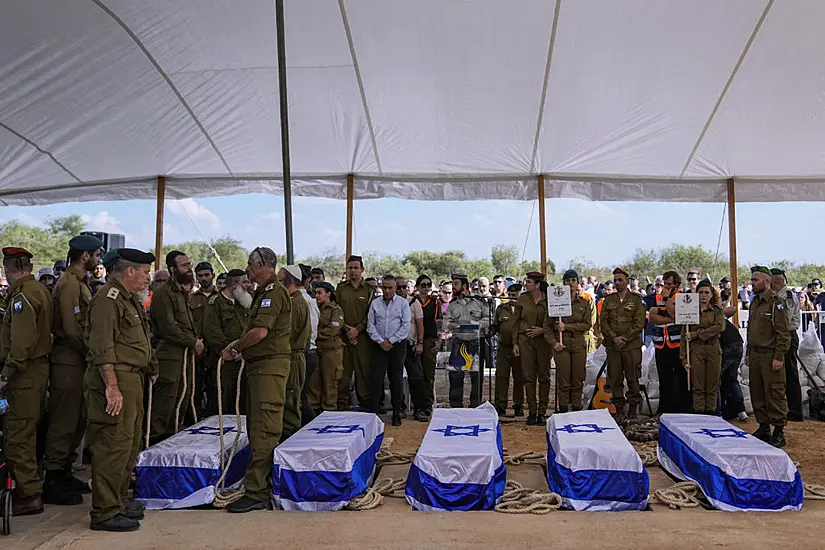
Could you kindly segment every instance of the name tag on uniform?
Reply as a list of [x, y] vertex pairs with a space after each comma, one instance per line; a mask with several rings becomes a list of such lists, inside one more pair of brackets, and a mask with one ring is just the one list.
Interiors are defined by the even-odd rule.
[[263, 299], [261, 302], [261, 306], [259, 306], [263, 308], [267, 307], [270, 307], [271, 303], [271, 299]]
[[80, 313], [80, 308], [81, 307], [77, 306], [73, 308], [73, 313], [78, 314]]

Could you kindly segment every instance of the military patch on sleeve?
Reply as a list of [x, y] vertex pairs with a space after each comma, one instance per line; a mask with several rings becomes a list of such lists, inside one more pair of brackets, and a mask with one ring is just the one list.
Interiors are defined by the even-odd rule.
[[272, 283], [266, 286], [265, 291], [270, 291], [274, 289], [274, 283]]
[[13, 311], [16, 313], [22, 312], [23, 304], [22, 300], [18, 300], [13, 303]]
[[110, 288], [106, 295], [108, 299], [109, 298], [114, 300], [115, 299], [119, 296], [119, 289], [113, 287], [111, 288]]
[[79, 314], [80, 312], [80, 308], [81, 307], [77, 306], [73, 308], [73, 313], [75, 314]]
[[261, 303], [260, 307], [264, 308], [269, 307], [270, 307], [271, 303], [271, 300], [269, 299], [265, 299], [261, 301]]
[[336, 327], [340, 326], [339, 322], [335, 321], [334, 321], [330, 324], [335, 327]]

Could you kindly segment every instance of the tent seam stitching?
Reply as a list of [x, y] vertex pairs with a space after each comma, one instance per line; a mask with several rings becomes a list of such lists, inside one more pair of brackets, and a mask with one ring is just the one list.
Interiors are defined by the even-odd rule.
[[542, 89], [533, 148], [532, 152], [530, 168], [531, 173], [536, 171], [536, 162], [541, 131], [543, 120], [551, 67], [557, 31], [561, 0], [556, 0], [550, 39], [549, 43]]
[[13, 129], [5, 123], [0, 122], [0, 126], [20, 139], [32, 147], [40, 153], [47, 156], [66, 173], [73, 178], [76, 182], [81, 184], [84, 183], [80, 178], [59, 161], [56, 158], [51, 152], [42, 148], [36, 143], [21, 133]]

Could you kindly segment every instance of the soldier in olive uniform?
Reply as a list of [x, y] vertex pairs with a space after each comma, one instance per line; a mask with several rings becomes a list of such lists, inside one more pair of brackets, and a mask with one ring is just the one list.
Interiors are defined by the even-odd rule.
[[590, 300], [581, 295], [580, 290], [581, 279], [576, 271], [571, 269], [563, 274], [563, 283], [570, 288], [572, 315], [560, 319], [545, 317], [545, 338], [553, 349], [557, 372], [558, 398], [558, 411], [564, 413], [571, 407], [575, 412], [582, 409], [583, 388], [586, 375], [587, 347], [586, 335], [590, 333], [596, 321], [596, 309]]
[[[531, 272], [526, 275], [526, 292], [518, 298], [515, 308], [516, 325], [518, 329], [518, 342], [513, 346], [514, 356], [520, 358], [523, 372], [529, 411], [527, 425], [543, 426], [546, 420], [545, 416], [549, 405], [550, 383], [550, 366], [552, 351], [544, 336], [544, 320], [547, 316], [546, 284], [543, 273]], [[535, 389], [538, 381], [538, 395]]]
[[496, 357], [496, 377], [495, 381], [496, 395], [496, 406], [499, 416], [505, 416], [508, 403], [508, 398], [510, 378], [512, 372], [513, 384], [513, 405], [515, 417], [520, 417], [524, 415], [523, 403], [524, 399], [524, 386], [523, 373], [520, 360], [513, 353], [513, 345], [517, 337], [518, 329], [516, 325], [515, 304], [521, 290], [521, 284], [513, 284], [507, 290], [507, 299], [497, 307], [494, 315], [493, 332], [498, 334], [498, 345]]
[[698, 325], [685, 325], [681, 333], [684, 341], [690, 342], [690, 357], [687, 356], [687, 345], [680, 346], [680, 357], [691, 373], [693, 401], [693, 412], [702, 414], [715, 415], [717, 406], [717, 397], [721, 379], [722, 355], [720, 337], [725, 328], [725, 317], [718, 292], [708, 279], [703, 279], [696, 288], [700, 303], [700, 321]]
[[186, 393], [180, 407], [178, 423], [182, 424], [189, 408], [190, 396], [193, 391], [193, 382], [191, 378], [191, 363], [204, 352], [203, 342], [197, 335], [189, 304], [189, 296], [194, 280], [191, 263], [186, 255], [178, 251], [173, 251], [166, 255], [166, 261], [170, 274], [169, 280], [154, 291], [150, 308], [150, 316], [154, 330], [153, 335], [158, 341], [156, 352], [159, 368], [159, 376], [153, 388], [153, 402], [150, 437], [153, 444], [174, 434], [176, 429], [174, 419], [179, 398], [183, 389], [182, 384], [185, 355], [187, 360], [187, 382]]
[[637, 294], [630, 291], [628, 287], [628, 273], [620, 268], [616, 268], [613, 272], [616, 292], [605, 297], [600, 315], [600, 327], [608, 357], [608, 379], [613, 395], [613, 403], [616, 408], [616, 419], [618, 423], [625, 419], [624, 408], [625, 404], [624, 383], [628, 384], [627, 402], [629, 406], [628, 417], [637, 418], [638, 406], [641, 402], [639, 379], [641, 375], [642, 345], [641, 334], [644, 328], [646, 313], [641, 297]]
[[72, 465], [76, 459], [76, 451], [85, 432], [86, 421], [83, 400], [83, 384], [88, 350], [85, 343], [85, 330], [88, 305], [92, 297], [91, 291], [85, 280], [88, 271], [92, 271], [99, 265], [103, 242], [93, 236], [81, 235], [69, 240], [69, 265], [58, 281], [53, 293], [54, 319], [49, 391], [47, 408], [48, 426], [43, 463], [46, 474], [43, 492], [44, 502], [52, 504], [81, 504], [82, 498], [79, 494], [90, 492], [87, 485], [72, 475]]
[[291, 308], [291, 334], [290, 339], [291, 353], [290, 372], [287, 382], [283, 424], [282, 442], [301, 429], [301, 413], [300, 398], [306, 375], [306, 352], [309, 347], [311, 336], [311, 328], [309, 307], [300, 290], [302, 275], [300, 268], [296, 265], [289, 265], [279, 271], [278, 278], [290, 296]]
[[771, 274], [769, 268], [762, 266], [755, 266], [751, 268], [753, 288], [755, 295], [751, 304], [747, 332], [747, 352], [746, 361], [750, 368], [750, 390], [755, 417], [760, 426], [752, 435], [779, 448], [786, 446], [784, 431], [788, 409], [786, 394], [786, 381], [784, 357], [790, 347], [791, 340], [788, 327], [788, 319], [781, 301], [771, 289]]
[[249, 257], [248, 270], [250, 278], [258, 284], [250, 312], [250, 317], [245, 334], [222, 351], [224, 361], [236, 360], [243, 356], [248, 373], [247, 429], [252, 457], [244, 477], [245, 495], [227, 507], [228, 512], [237, 513], [268, 509], [270, 501], [274, 448], [279, 444], [282, 432], [287, 380], [290, 369], [291, 302], [286, 290], [276, 279], [276, 254], [270, 249], [261, 247], [253, 250]]
[[337, 411], [337, 387], [343, 371], [343, 348], [342, 331], [344, 327], [344, 314], [335, 299], [334, 288], [330, 283], [324, 281], [315, 284], [316, 289], [315, 296], [320, 309], [317, 338], [318, 365], [313, 373], [309, 383], [308, 396], [309, 404], [318, 415], [323, 411]]
[[[252, 300], [251, 292], [252, 286], [248, 279], [246, 272], [240, 269], [234, 269], [227, 272], [226, 285], [222, 291], [212, 295], [205, 309], [203, 323], [203, 334], [205, 342], [214, 353], [215, 363], [208, 366], [215, 370], [220, 352], [232, 342], [241, 337], [247, 324]], [[239, 387], [238, 378], [241, 362], [237, 361], [224, 361], [221, 366], [220, 380], [222, 397], [222, 409], [225, 414], [235, 414], [235, 401], [239, 388], [241, 393], [240, 403], [240, 414], [246, 414], [246, 370], [242, 375]]]
[[127, 496], [140, 445], [144, 418], [143, 400], [146, 377], [157, 378], [157, 364], [151, 347], [149, 326], [140, 297], [151, 281], [151, 264], [156, 259], [153, 254], [123, 247], [111, 268], [109, 280], [90, 301], [86, 334], [90, 368], [86, 371], [84, 383], [88, 425], [87, 438], [92, 455], [92, 502], [90, 530], [124, 532], [137, 530], [144, 515], [145, 506]]
[[42, 484], [37, 472], [36, 441], [37, 423], [42, 412], [49, 375], [49, 355], [52, 349], [51, 331], [53, 316], [52, 299], [45, 287], [36, 281], [32, 273], [31, 253], [22, 248], [7, 247], [2, 249], [4, 271], [10, 284], [0, 335], [0, 390], [4, 390], [9, 403], [10, 409], [5, 418], [3, 449], [6, 455], [8, 466], [16, 485], [13, 504], [13, 516], [40, 514], [43, 510], [41, 492]]
[[[215, 350], [205, 349], [204, 353], [196, 362], [195, 400], [199, 416], [205, 416], [209, 414], [217, 414], [217, 381], [215, 377], [214, 367], [217, 362], [217, 355], [224, 347]], [[215, 279], [213, 266], [208, 262], [203, 261], [197, 264], [194, 271], [199, 288], [189, 295], [189, 300], [194, 327], [197, 337], [203, 339], [203, 322], [206, 305], [213, 296], [217, 295], [218, 291], [214, 283]], [[206, 408], [201, 407], [204, 393], [207, 397]]]
[[367, 317], [371, 301], [374, 297], [374, 286], [367, 285], [363, 278], [363, 259], [359, 256], [349, 256], [347, 264], [347, 281], [338, 285], [336, 293], [339, 304], [344, 313], [347, 332], [347, 336], [344, 342], [344, 356], [343, 373], [339, 383], [338, 402], [338, 410], [343, 411], [348, 409], [353, 373], [355, 376], [355, 388], [360, 410], [369, 412], [373, 408], [370, 395], [372, 383], [371, 366], [371, 349], [372, 343], [366, 332]]

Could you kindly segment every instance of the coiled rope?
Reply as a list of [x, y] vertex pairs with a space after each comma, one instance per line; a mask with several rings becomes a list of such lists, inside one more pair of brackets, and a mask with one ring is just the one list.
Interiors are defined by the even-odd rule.
[[383, 503], [385, 497], [398, 498], [405, 498], [404, 492], [407, 481], [403, 478], [385, 478], [376, 481], [373, 487], [368, 488], [365, 492], [350, 500], [345, 509], [353, 511], [361, 511], [370, 510], [376, 508]]
[[184, 349], [182, 380], [182, 390], [175, 407], [175, 420], [174, 422], [176, 434], [180, 429], [180, 419], [181, 407], [185, 399], [188, 390], [187, 371], [191, 363], [191, 375], [193, 390], [190, 400], [194, 422], [198, 423], [197, 412], [195, 406], [194, 385], [196, 370], [194, 353], [190, 356], [188, 347]]
[[700, 507], [701, 503], [698, 497], [701, 491], [699, 485], [692, 481], [686, 481], [677, 483], [670, 487], [654, 491], [651, 495], [658, 502], [665, 505], [674, 510]]
[[225, 478], [237, 451], [242, 429], [240, 409], [241, 381], [246, 362], [241, 361], [236, 383], [235, 407], [236, 425], [236, 432], [228, 460], [225, 459], [225, 444], [223, 418], [223, 407], [222, 403], [223, 393], [221, 379], [222, 358], [219, 357], [216, 369], [218, 414], [221, 468], [221, 474], [215, 486], [215, 496], [212, 505], [217, 508], [224, 508], [242, 497], [245, 492], [243, 487], [236, 491], [229, 491], [225, 489]]
[[658, 463], [658, 457], [657, 452], [655, 446], [634, 445], [634, 448], [639, 455], [642, 461], [644, 466], [656, 466]]
[[540, 465], [544, 465], [546, 461], [546, 454], [541, 452], [531, 451], [524, 452], [511, 456], [506, 454], [506, 448], [503, 461], [505, 465], [535, 464]]
[[500, 501], [495, 507], [496, 512], [511, 514], [530, 514], [543, 515], [559, 509], [562, 505], [562, 500], [559, 494], [524, 488], [518, 482], [512, 481], [507, 481], [505, 487], [504, 495]]
[[658, 441], [659, 427], [659, 422], [655, 419], [645, 419], [637, 421], [629, 420], [622, 426], [622, 430], [628, 440], [638, 442], [645, 442]]
[[381, 449], [376, 455], [376, 463], [377, 467], [392, 465], [410, 464], [414, 458], [417, 451], [415, 451], [404, 453], [395, 453], [385, 449]]
[[821, 485], [811, 484], [803, 484], [804, 494], [804, 500], [825, 500], [825, 486]]

